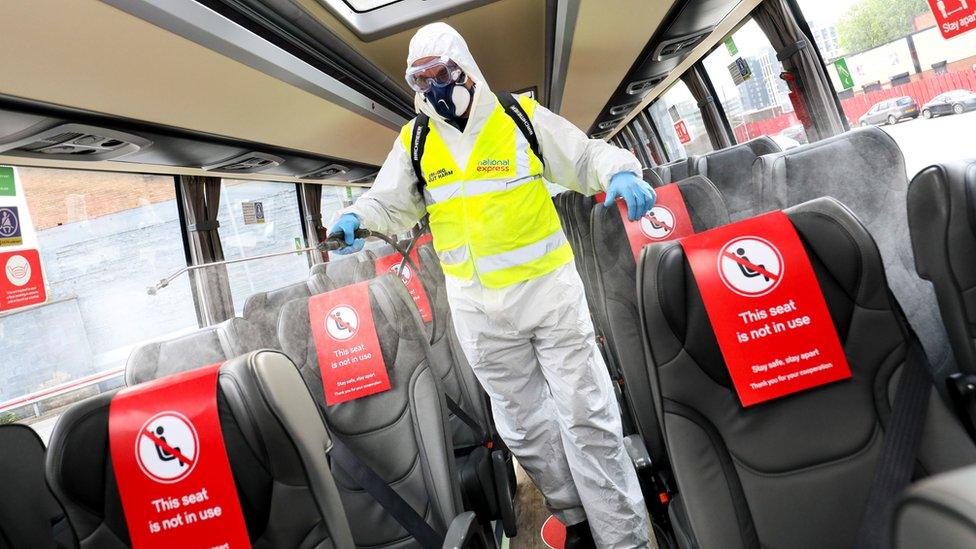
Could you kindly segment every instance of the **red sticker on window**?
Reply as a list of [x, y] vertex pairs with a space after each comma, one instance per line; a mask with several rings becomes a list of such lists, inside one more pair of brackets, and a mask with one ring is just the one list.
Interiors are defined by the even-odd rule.
[[[419, 273], [414, 272], [414, 269], [409, 262], [403, 264], [403, 269], [400, 273], [400, 264], [403, 256], [399, 253], [394, 253], [375, 260], [375, 268], [377, 276], [389, 272], [399, 275], [416, 305], [424, 322], [429, 322], [433, 320], [429, 300], [422, 283]], [[419, 266], [419, 256], [415, 247], [409, 254], [414, 266]]]
[[326, 403], [332, 405], [390, 390], [391, 386], [375, 328], [368, 292], [368, 282], [361, 282], [309, 298], [308, 306], [312, 333], [315, 343]]
[[647, 244], [672, 240], [695, 234], [682, 194], [674, 183], [655, 189], [657, 195], [655, 206], [646, 214], [638, 220], [633, 222], [628, 219], [627, 204], [622, 200], [617, 200], [617, 205], [635, 261], [639, 258], [641, 249]]
[[681, 242], [694, 275], [719, 346], [743, 406], [748, 406], [851, 377], [851, 373], [817, 280], [805, 250], [791, 222], [783, 212], [777, 211], [683, 238]]
[[965, 32], [976, 28], [976, 3], [972, 0], [928, 0], [929, 5], [943, 37], [949, 39]]
[[686, 144], [691, 142], [692, 140], [690, 133], [684, 120], [679, 120], [674, 123], [674, 129], [677, 136], [681, 144]]
[[19, 251], [0, 253], [0, 269], [4, 270], [0, 276], [0, 311], [7, 311], [42, 303], [46, 301], [46, 291], [39, 253], [36, 249], [24, 249]]
[[217, 377], [221, 364], [215, 364], [124, 389], [115, 395], [110, 405], [109, 420], [110, 453], [125, 517], [133, 547], [169, 547], [248, 548], [250, 544], [222, 435], [217, 406]]

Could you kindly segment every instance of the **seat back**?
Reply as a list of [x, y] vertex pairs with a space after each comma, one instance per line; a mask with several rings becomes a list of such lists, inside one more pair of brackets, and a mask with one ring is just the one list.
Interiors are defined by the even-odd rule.
[[[331, 433], [340, 438], [370, 467], [421, 514], [434, 529], [443, 532], [462, 508], [455, 474], [447, 411], [440, 382], [431, 365], [430, 347], [418, 313], [403, 284], [391, 273], [374, 278], [368, 284], [369, 301], [380, 347], [388, 372], [391, 388], [386, 391], [326, 407], [315, 343], [310, 325], [308, 300], [295, 300], [284, 306], [278, 328], [283, 349], [295, 362], [318, 404], [322, 407]], [[403, 528], [344, 471], [333, 469], [344, 505], [349, 517], [356, 517], [352, 525], [354, 541], [358, 547], [405, 547], [414, 545]]]
[[341, 287], [372, 278], [375, 274], [373, 262], [376, 256], [370, 250], [347, 255], [333, 255], [328, 262], [316, 264], [310, 269], [310, 278], [319, 275], [323, 275], [333, 283], [335, 287]]
[[[641, 435], [653, 460], [657, 463], [665, 463], [667, 458], [650, 391], [650, 383], [642, 345], [643, 337], [639, 322], [636, 276], [637, 268], [620, 213], [615, 209], [597, 207], [592, 210], [592, 250], [595, 267], [597, 288], [595, 293], [600, 296], [599, 308], [605, 317], [607, 347], [624, 378], [624, 392], [637, 429]], [[695, 232], [699, 232], [727, 223], [730, 218], [721, 193], [704, 177], [694, 176], [676, 184], [684, 200]]]
[[909, 549], [921, 547], [932, 549], [968, 549], [976, 546], [976, 467], [968, 467], [924, 480], [910, 487], [898, 502], [892, 527], [892, 539], [895, 549]]
[[[353, 540], [326, 457], [331, 441], [315, 405], [295, 367], [283, 354], [273, 351], [257, 351], [229, 360], [219, 369], [217, 398], [221, 430], [252, 547], [350, 547]], [[74, 405], [60, 418], [53, 432], [46, 463], [48, 483], [65, 508], [83, 548], [111, 549], [131, 546], [109, 449], [109, 409], [115, 390]]]
[[31, 548], [44, 549], [66, 548], [75, 546], [74, 536], [66, 520], [64, 511], [50, 491], [45, 481], [44, 470], [45, 448], [40, 438], [32, 428], [18, 424], [0, 425], [0, 489], [6, 495], [0, 499], [0, 548], [5, 549]]
[[694, 174], [694, 168], [695, 156], [690, 157], [665, 164], [657, 166], [651, 168], [659, 177], [662, 181], [665, 184], [685, 179]]
[[130, 386], [176, 373], [227, 360], [249, 351], [268, 346], [266, 337], [249, 322], [239, 317], [234, 317], [220, 324], [200, 329], [178, 337], [151, 342], [134, 348], [127, 359], [125, 369], [125, 383]]
[[643, 169], [641, 176], [643, 180], [649, 183], [653, 187], [659, 187], [665, 184], [656, 170], [652, 167]]
[[854, 130], [782, 152], [759, 157], [755, 163], [754, 174], [763, 211], [789, 207], [822, 196], [831, 196], [850, 208], [876, 240], [885, 268], [889, 285], [908, 316], [909, 321], [921, 340], [936, 378], [940, 380], [957, 369], [938, 310], [934, 292], [929, 285], [921, 284], [916, 273], [910, 240], [906, 210], [907, 179], [903, 155], [896, 143], [883, 130], [873, 127]]
[[753, 177], [753, 164], [758, 156], [780, 152], [781, 148], [770, 137], [762, 136], [746, 142], [699, 156], [694, 160], [694, 174], [708, 177], [725, 197], [732, 220], [737, 220], [753, 215], [757, 202], [757, 195]]
[[261, 338], [260, 343], [251, 348], [279, 348], [276, 336], [276, 324], [281, 307], [290, 300], [308, 297], [331, 289], [332, 283], [326, 276], [318, 275], [312, 275], [309, 279], [273, 290], [257, 293], [249, 296], [244, 305], [242, 316], [257, 331]]
[[[913, 356], [920, 360], [919, 344], [887, 287], [881, 259], [871, 236], [847, 208], [831, 198], [822, 198], [785, 210], [804, 246], [852, 372], [852, 378], [743, 408], [738, 400], [696, 282], [680, 244], [673, 241], [646, 248], [639, 269], [642, 323], [645, 334], [655, 408], [662, 419], [665, 439], [692, 533], [701, 547], [768, 548], [853, 547], [891, 413], [891, 405], [904, 365]], [[917, 459], [921, 470], [931, 474], [976, 462], [976, 449], [939, 397], [931, 397]]]
[[976, 373], [976, 295], [971, 291], [976, 285], [976, 159], [932, 166], [921, 171], [913, 178], [908, 191], [908, 220], [917, 273], [924, 279], [932, 283], [956, 361], [960, 369], [968, 373]]

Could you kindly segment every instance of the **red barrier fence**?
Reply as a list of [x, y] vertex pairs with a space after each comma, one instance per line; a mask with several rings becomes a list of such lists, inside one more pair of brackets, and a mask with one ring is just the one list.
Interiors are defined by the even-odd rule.
[[932, 74], [923, 75], [921, 79], [889, 88], [860, 94], [841, 101], [844, 112], [852, 126], [857, 124], [859, 118], [865, 113], [876, 103], [883, 100], [903, 96], [910, 96], [918, 103], [919, 107], [941, 93], [956, 89], [976, 90], [976, 70], [968, 69], [960, 71], [937, 75]]
[[[976, 69], [967, 69], [939, 75], [925, 74], [918, 80], [885, 89], [859, 94], [841, 101], [842, 108], [852, 126], [856, 126], [860, 117], [876, 103], [883, 100], [903, 96], [911, 96], [920, 107], [939, 94], [956, 89], [976, 90]], [[733, 128], [738, 143], [762, 135], [772, 135], [778, 133], [784, 129], [799, 123], [794, 113], [787, 113], [771, 118], [747, 123]]]

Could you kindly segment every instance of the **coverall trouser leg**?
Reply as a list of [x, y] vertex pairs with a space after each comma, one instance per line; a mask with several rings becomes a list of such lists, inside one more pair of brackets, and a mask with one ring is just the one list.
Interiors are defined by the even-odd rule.
[[478, 379], [489, 395], [498, 432], [546, 499], [550, 511], [564, 524], [574, 524], [588, 518], [597, 545], [602, 548], [652, 547], [646, 510], [636, 473], [623, 444], [620, 413], [609, 374], [595, 343], [594, 333], [581, 282], [574, 265], [569, 264], [548, 275], [506, 288], [492, 289], [473, 284], [463, 285], [448, 278], [448, 294], [459, 342]]

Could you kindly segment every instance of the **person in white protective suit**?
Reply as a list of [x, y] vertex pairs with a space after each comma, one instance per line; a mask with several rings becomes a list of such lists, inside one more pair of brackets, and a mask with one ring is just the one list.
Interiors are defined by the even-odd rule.
[[[517, 98], [518, 107], [507, 112], [487, 84], [462, 37], [447, 24], [437, 23], [420, 28], [409, 44], [407, 80], [416, 93], [417, 118], [405, 126], [379, 172], [371, 189], [340, 214], [329, 234], [342, 233], [348, 245], [359, 226], [390, 235], [406, 231], [428, 213], [434, 245], [446, 276], [448, 299], [462, 350], [490, 398], [499, 433], [543, 495], [551, 512], [568, 527], [567, 548], [597, 546], [607, 548], [652, 547], [647, 512], [635, 471], [623, 444], [620, 412], [608, 371], [598, 350], [579, 274], [543, 178], [588, 195], [607, 190], [606, 206], [618, 198], [626, 201], [630, 219], [637, 219], [654, 205], [654, 191], [638, 177], [642, 167], [633, 154], [600, 140], [588, 139], [582, 131], [529, 98]], [[537, 140], [537, 151], [515, 121], [519, 110], [528, 120]], [[412, 155], [418, 128], [427, 132], [420, 158]]]

